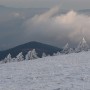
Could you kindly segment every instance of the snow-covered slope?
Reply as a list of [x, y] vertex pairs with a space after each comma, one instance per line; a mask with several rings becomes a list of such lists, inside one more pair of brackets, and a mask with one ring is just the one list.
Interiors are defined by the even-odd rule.
[[67, 55], [62, 55], [58, 56], [48, 57], [42, 59], [38, 59], [29, 61], [16, 62], [4, 64], [0, 64], [0, 90], [90, 90], [90, 52], [84, 52], [76, 54], [75, 53]]

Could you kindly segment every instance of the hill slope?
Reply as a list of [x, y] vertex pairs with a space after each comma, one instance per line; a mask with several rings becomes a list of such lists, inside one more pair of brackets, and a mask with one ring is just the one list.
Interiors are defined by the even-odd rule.
[[26, 54], [29, 50], [36, 49], [36, 53], [37, 52], [39, 57], [41, 57], [43, 52], [45, 52], [48, 56], [48, 54], [53, 55], [51, 54], [58, 52], [56, 51], [61, 51], [61, 49], [50, 45], [45, 44], [38, 42], [33, 41], [31, 42], [17, 46], [8, 50], [2, 51], [0, 53], [0, 59], [2, 59], [6, 57], [6, 55], [10, 53], [12, 56], [12, 57], [16, 57], [17, 54], [21, 52], [23, 52], [23, 55], [27, 55]]
[[65, 55], [50, 57], [48, 57], [40, 59], [28, 61], [18, 62], [3, 64], [0, 65], [0, 90], [90, 90], [90, 52], [82, 52], [82, 53]]

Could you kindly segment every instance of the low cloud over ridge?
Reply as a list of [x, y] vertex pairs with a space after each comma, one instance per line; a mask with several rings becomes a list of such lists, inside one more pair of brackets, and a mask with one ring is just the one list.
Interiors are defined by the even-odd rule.
[[58, 8], [60, 7], [55, 7], [46, 12], [40, 15], [36, 15], [32, 18], [28, 20], [24, 23], [25, 29], [26, 29], [25, 32], [26, 33], [30, 40], [36, 40], [44, 42], [49, 42], [58, 46], [63, 45], [68, 42], [72, 44], [70, 45], [74, 45], [77, 43], [84, 37], [85, 37], [89, 44], [90, 42], [90, 16], [84, 14], [80, 14], [72, 10], [68, 12], [65, 14], [61, 14], [59, 15], [58, 13], [60, 9]]

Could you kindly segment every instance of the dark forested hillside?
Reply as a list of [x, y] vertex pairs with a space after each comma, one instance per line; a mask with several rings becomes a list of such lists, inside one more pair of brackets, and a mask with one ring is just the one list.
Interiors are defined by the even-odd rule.
[[0, 60], [5, 58], [7, 55], [8, 54], [10, 53], [12, 56], [12, 57], [16, 57], [17, 54], [21, 52], [23, 52], [23, 55], [25, 55], [29, 50], [36, 49], [36, 53], [37, 52], [39, 57], [41, 57], [43, 52], [45, 52], [47, 56], [48, 55], [52, 55], [52, 54], [62, 50], [62, 49], [49, 45], [38, 42], [33, 41], [31, 42], [17, 46], [13, 48], [3, 51], [0, 51]]

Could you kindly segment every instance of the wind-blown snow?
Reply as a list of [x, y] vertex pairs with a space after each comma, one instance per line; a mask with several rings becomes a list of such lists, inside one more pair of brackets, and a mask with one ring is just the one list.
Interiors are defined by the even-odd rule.
[[50, 57], [46, 57], [41, 59], [32, 60], [28, 61], [14, 62], [15, 63], [0, 64], [0, 90], [90, 90], [90, 51], [88, 52], [83, 52], [76, 54], [75, 53], [67, 55], [63, 55]]

